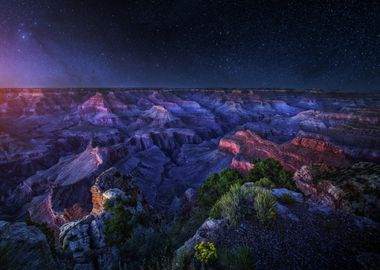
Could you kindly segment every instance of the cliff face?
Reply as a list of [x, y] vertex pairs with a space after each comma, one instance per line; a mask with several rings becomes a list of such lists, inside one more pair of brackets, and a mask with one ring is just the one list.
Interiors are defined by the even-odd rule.
[[290, 143], [278, 144], [264, 139], [255, 133], [248, 130], [243, 131], [239, 131], [230, 137], [221, 139], [219, 143], [219, 149], [230, 153], [235, 156], [239, 156], [240, 161], [233, 159], [232, 166], [244, 173], [251, 168], [246, 162], [251, 162], [257, 159], [261, 159], [272, 158], [280, 161], [283, 166], [288, 170], [293, 172], [305, 165], [316, 163], [324, 163], [340, 167], [346, 167], [350, 165], [350, 161], [345, 155], [343, 150], [323, 140], [304, 138], [295, 138]]
[[105, 230], [106, 222], [110, 217], [110, 213], [104, 208], [107, 201], [115, 205], [122, 204], [122, 200], [127, 198], [135, 202], [134, 206], [123, 206], [129, 209], [132, 215], [138, 215], [145, 214], [152, 218], [154, 216], [149, 205], [146, 202], [139, 190], [130, 176], [122, 175], [116, 168], [112, 167], [104, 172], [96, 179], [95, 183], [91, 188], [91, 197], [93, 205], [91, 214], [77, 220], [63, 224], [59, 229], [59, 240], [63, 249], [69, 256], [75, 265], [74, 269], [118, 269], [121, 259], [117, 248], [107, 243]]
[[294, 174], [294, 179], [299, 189], [313, 200], [326, 206], [337, 208], [341, 208], [357, 214], [370, 217], [378, 222], [380, 221], [380, 199], [378, 191], [380, 188], [380, 166], [372, 163], [355, 163], [352, 167], [344, 169], [335, 168], [324, 164], [315, 164], [311, 166], [304, 166]]
[[88, 214], [92, 208], [90, 187], [94, 184], [96, 177], [109, 168], [115, 166], [124, 173], [132, 175], [149, 202], [156, 207], [167, 208], [190, 187], [197, 188], [210, 173], [216, 172], [227, 166], [231, 166], [243, 173], [249, 170], [253, 159], [272, 157], [280, 160], [285, 167], [293, 172], [305, 165], [320, 162], [343, 167], [350, 165], [352, 160], [380, 162], [380, 99], [379, 95], [328, 93], [311, 91], [269, 90], [205, 90], [201, 89], [173, 90], [68, 89], [0, 89], [0, 205], [0, 218], [13, 219], [29, 213], [37, 219], [56, 224]]

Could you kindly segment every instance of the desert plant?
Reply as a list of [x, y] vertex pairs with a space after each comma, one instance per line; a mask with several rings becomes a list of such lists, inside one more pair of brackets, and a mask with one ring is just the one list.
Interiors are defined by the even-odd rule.
[[227, 193], [223, 195], [213, 207], [211, 213], [212, 217], [218, 215], [222, 217], [227, 218], [232, 224], [237, 225], [241, 219], [243, 215], [243, 209], [242, 211], [244, 197], [244, 193], [241, 189], [239, 184], [234, 184], [231, 188]]
[[245, 180], [247, 182], [256, 182], [265, 177], [272, 181], [276, 187], [283, 187], [294, 190], [295, 188], [294, 182], [291, 177], [291, 173], [284, 169], [279, 161], [270, 158], [263, 160], [254, 160], [254, 166], [248, 173]]
[[256, 215], [260, 223], [264, 225], [267, 225], [274, 221], [274, 220], [276, 216], [276, 200], [274, 196], [272, 194], [270, 190], [265, 189], [261, 189], [258, 193], [255, 198], [254, 207], [256, 211]]
[[262, 178], [255, 182], [255, 185], [266, 188], [274, 188], [275, 186], [275, 185], [269, 178], [265, 177]]
[[210, 213], [210, 217], [214, 219], [218, 219], [221, 218], [222, 211], [221, 207], [221, 203], [219, 203], [219, 201], [211, 208]]
[[212, 206], [220, 197], [228, 191], [233, 184], [242, 182], [242, 178], [235, 170], [228, 168], [229, 169], [224, 169], [218, 174], [215, 173], [210, 175], [205, 181], [205, 183], [200, 187], [199, 191], [198, 202], [200, 206], [208, 208]]
[[220, 262], [219, 264], [221, 265], [222, 269], [235, 270], [239, 269], [240, 270], [251, 270], [255, 268], [254, 256], [253, 256], [252, 252], [249, 247], [245, 246], [241, 246], [236, 250], [232, 252], [229, 250], [225, 250], [220, 257]]
[[194, 250], [195, 252], [194, 256], [196, 260], [197, 260], [203, 264], [207, 264], [217, 259], [217, 252], [215, 244], [209, 241], [202, 241], [194, 246]]
[[127, 240], [130, 236], [136, 226], [136, 221], [134, 217], [129, 210], [125, 208], [121, 203], [119, 205], [109, 208], [109, 212], [111, 213], [111, 217], [105, 221], [105, 236], [107, 244], [119, 244]]
[[287, 193], [282, 194], [277, 200], [281, 203], [286, 204], [293, 204], [295, 201], [293, 197], [289, 194]]

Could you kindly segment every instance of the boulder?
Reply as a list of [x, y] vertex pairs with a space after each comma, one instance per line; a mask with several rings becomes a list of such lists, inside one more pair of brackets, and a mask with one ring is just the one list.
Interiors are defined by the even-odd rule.
[[53, 259], [51, 251], [45, 236], [39, 229], [33, 226], [28, 226], [27, 224], [20, 222], [13, 223], [4, 221], [0, 221], [0, 253], [1, 269], [23, 269], [27, 270], [52, 269], [57, 269]]

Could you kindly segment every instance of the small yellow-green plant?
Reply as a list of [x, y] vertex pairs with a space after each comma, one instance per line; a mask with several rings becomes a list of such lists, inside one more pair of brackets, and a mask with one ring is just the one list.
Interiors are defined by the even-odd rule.
[[215, 244], [209, 241], [202, 241], [194, 246], [195, 254], [196, 255], [194, 255], [197, 260], [203, 264], [207, 264], [217, 259], [217, 253]]
[[261, 188], [259, 192], [255, 198], [255, 203], [254, 207], [256, 211], [256, 214], [258, 219], [261, 224], [266, 225], [274, 221], [274, 220], [276, 216], [276, 200], [274, 196], [272, 194], [270, 190], [265, 189]]
[[271, 189], [269, 188], [274, 188], [275, 186], [275, 185], [268, 177], [264, 177], [255, 182], [256, 185], [262, 187], [267, 188]]

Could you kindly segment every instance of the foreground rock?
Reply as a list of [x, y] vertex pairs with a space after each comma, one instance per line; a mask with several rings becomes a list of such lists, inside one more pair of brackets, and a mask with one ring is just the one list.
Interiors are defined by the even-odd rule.
[[130, 176], [123, 175], [113, 167], [103, 173], [96, 179], [95, 183], [91, 188], [92, 199], [93, 205], [92, 214], [86, 216], [77, 221], [70, 222], [65, 224], [60, 227], [59, 237], [63, 250], [69, 253], [75, 264], [75, 269], [100, 269], [104, 270], [113, 269], [119, 269], [120, 258], [118, 249], [108, 244], [106, 240], [105, 229], [105, 222], [110, 218], [110, 214], [105, 208], [105, 203], [119, 204], [126, 199], [135, 202], [135, 205], [129, 209], [131, 213], [138, 214], [144, 213], [150, 215], [151, 210], [149, 206], [145, 201], [138, 188], [134, 183]]
[[[209, 241], [215, 243], [218, 253], [218, 258], [223, 257], [223, 252], [236, 250], [240, 247], [248, 247], [255, 259], [255, 269], [350, 269], [380, 269], [380, 248], [378, 241], [380, 234], [379, 224], [369, 219], [303, 200], [303, 196], [299, 193], [284, 189], [276, 189], [272, 191], [277, 200], [276, 210], [277, 214], [274, 223], [266, 226], [260, 224], [255, 215], [246, 216], [237, 226], [229, 225], [227, 221], [223, 219], [218, 220], [208, 219], [188, 241], [176, 251], [174, 266], [181, 269], [192, 260], [194, 252], [193, 246], [202, 241]], [[288, 193], [292, 200], [283, 201], [279, 198]], [[246, 183], [243, 187], [247, 189], [255, 187], [253, 183]], [[215, 263], [220, 269], [224, 269], [219, 260]]]
[[12, 223], [4, 221], [0, 221], [0, 269], [22, 269], [29, 270], [52, 269], [57, 269], [51, 253], [51, 251], [44, 234], [40, 230], [33, 226], [29, 226], [20, 222]]
[[317, 164], [310, 166], [304, 166], [294, 174], [294, 178], [299, 189], [313, 200], [326, 206], [337, 208], [341, 208], [357, 214], [369, 217], [379, 222], [380, 220], [380, 166], [372, 163], [363, 163], [355, 163], [351, 168], [344, 169], [340, 169], [321, 164]]

